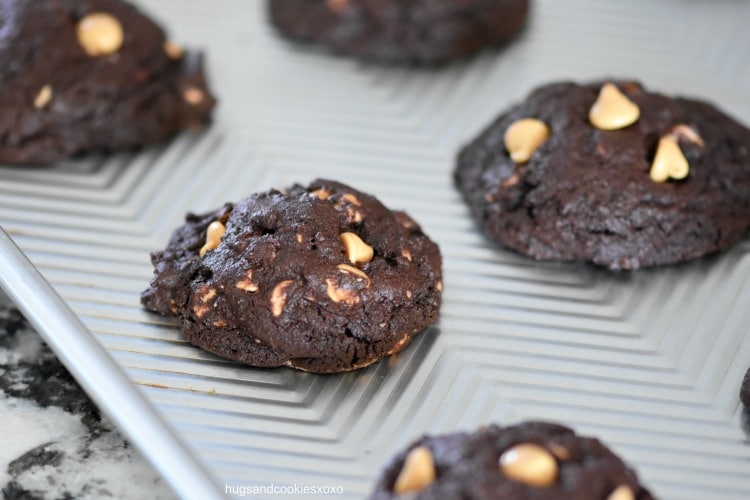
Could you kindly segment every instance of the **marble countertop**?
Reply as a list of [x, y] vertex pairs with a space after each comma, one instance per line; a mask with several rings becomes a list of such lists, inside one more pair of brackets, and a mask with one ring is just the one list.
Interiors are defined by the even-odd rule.
[[75, 499], [96, 498], [137, 499], [170, 499], [175, 497], [170, 489], [154, 470], [99, 411], [8, 298], [0, 290], [0, 423], [0, 489], [5, 499]]

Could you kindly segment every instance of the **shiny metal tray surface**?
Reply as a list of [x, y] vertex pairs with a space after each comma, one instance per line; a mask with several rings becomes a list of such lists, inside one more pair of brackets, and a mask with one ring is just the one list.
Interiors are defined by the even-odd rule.
[[[301, 48], [278, 38], [265, 22], [264, 1], [228, 0], [214, 2], [166, 0], [140, 4], [168, 27], [175, 40], [207, 49], [211, 81], [220, 101], [215, 122], [205, 133], [187, 133], [164, 145], [141, 153], [68, 162], [52, 168], [0, 167], [0, 223], [203, 464], [226, 486], [334, 486], [342, 498], [363, 498], [386, 459], [420, 434], [470, 430], [489, 422], [508, 424], [529, 418], [555, 420], [602, 439], [632, 464], [657, 496], [671, 499], [750, 498], [750, 453], [737, 394], [750, 360], [750, 239], [723, 255], [672, 268], [616, 274], [586, 266], [534, 262], [492, 245], [479, 233], [451, 183], [455, 152], [499, 112], [539, 84], [564, 79], [582, 81], [609, 76], [636, 77], [652, 89], [709, 99], [746, 124], [750, 122], [750, 33], [746, 28], [750, 3], [737, 1], [634, 0], [535, 0], [527, 30], [509, 47], [440, 69], [410, 69], [367, 65]], [[148, 252], [163, 247], [185, 212], [211, 209], [259, 190], [308, 181], [319, 176], [334, 178], [378, 196], [388, 206], [407, 210], [439, 244], [444, 256], [445, 289], [441, 320], [396, 357], [354, 373], [324, 377], [286, 369], [266, 370], [249, 368], [214, 357], [186, 344], [174, 323], [143, 311], [138, 296], [152, 275]]]

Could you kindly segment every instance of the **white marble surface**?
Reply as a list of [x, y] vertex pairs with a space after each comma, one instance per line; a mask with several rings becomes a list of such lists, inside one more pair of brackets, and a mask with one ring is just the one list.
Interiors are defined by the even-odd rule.
[[170, 499], [174, 497], [170, 489], [152, 468], [100, 413], [4, 294], [0, 291], [0, 489], [5, 499], [95, 499], [105, 498], [128, 499]]

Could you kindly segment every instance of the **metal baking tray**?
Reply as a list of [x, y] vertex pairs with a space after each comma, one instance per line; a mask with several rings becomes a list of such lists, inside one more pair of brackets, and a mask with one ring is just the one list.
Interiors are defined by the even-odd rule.
[[[82, 159], [47, 168], [0, 167], [0, 223], [157, 411], [222, 487], [286, 486], [334, 487], [338, 498], [363, 498], [388, 457], [421, 434], [471, 430], [489, 422], [508, 424], [527, 419], [555, 420], [602, 439], [636, 468], [645, 483], [662, 499], [750, 498], [750, 454], [737, 393], [750, 358], [750, 239], [719, 256], [671, 268], [616, 274], [582, 265], [535, 262], [490, 244], [477, 229], [451, 183], [455, 152], [506, 106], [519, 100], [534, 86], [556, 80], [583, 81], [610, 76], [637, 78], [654, 90], [708, 99], [746, 124], [750, 123], [749, 3], [740, 1], [653, 0], [535, 0], [527, 29], [514, 44], [444, 68], [416, 69], [368, 65], [297, 46], [278, 38], [265, 20], [264, 1], [224, 0], [217, 2], [165, 0], [140, 4], [167, 27], [176, 41], [207, 49], [211, 83], [220, 100], [214, 124], [203, 133], [186, 133], [161, 146], [138, 153]], [[187, 211], [202, 212], [267, 188], [307, 182], [319, 176], [337, 179], [378, 196], [387, 206], [407, 210], [442, 248], [446, 286], [440, 320], [400, 355], [351, 374], [322, 376], [285, 369], [253, 369], [214, 357], [186, 344], [175, 324], [142, 310], [138, 297], [152, 275], [148, 252], [162, 247]], [[169, 456], [150, 453], [148, 458], [162, 467]], [[103, 398], [117, 402], [117, 392]]]

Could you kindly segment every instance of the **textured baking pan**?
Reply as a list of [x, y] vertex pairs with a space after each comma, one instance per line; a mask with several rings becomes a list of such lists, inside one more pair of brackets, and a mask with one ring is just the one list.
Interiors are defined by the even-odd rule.
[[[745, 26], [750, 4], [742, 1], [663, 1], [536, 0], [527, 29], [514, 45], [446, 68], [423, 70], [370, 66], [294, 46], [276, 37], [265, 21], [263, 2], [241, 0], [214, 2], [167, 0], [142, 5], [170, 28], [175, 40], [207, 48], [213, 86], [221, 100], [215, 124], [202, 134], [187, 134], [148, 152], [70, 162], [51, 168], [0, 167], [0, 223], [192, 451], [227, 489], [267, 485], [329, 487], [343, 498], [362, 498], [387, 457], [420, 434], [475, 428], [487, 422], [511, 423], [530, 418], [554, 419], [601, 438], [636, 467], [645, 482], [663, 499], [750, 498], [750, 453], [736, 392], [750, 360], [750, 240], [723, 255], [672, 268], [616, 274], [580, 265], [537, 263], [490, 245], [476, 229], [451, 182], [455, 151], [505, 106], [522, 98], [535, 85], [559, 79], [586, 80], [606, 76], [637, 77], [654, 89], [709, 99], [742, 121], [750, 124], [750, 35]], [[445, 289], [441, 320], [398, 356], [358, 372], [337, 376], [318, 376], [285, 369], [252, 369], [213, 357], [185, 344], [174, 323], [141, 310], [138, 296], [152, 275], [147, 253], [163, 246], [186, 211], [208, 210], [262, 189], [308, 181], [319, 176], [335, 178], [372, 193], [392, 207], [406, 209], [440, 245], [444, 255]]]

